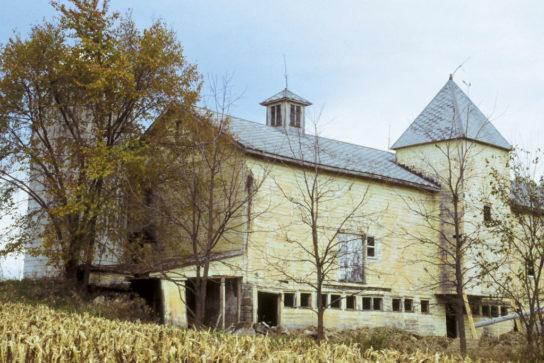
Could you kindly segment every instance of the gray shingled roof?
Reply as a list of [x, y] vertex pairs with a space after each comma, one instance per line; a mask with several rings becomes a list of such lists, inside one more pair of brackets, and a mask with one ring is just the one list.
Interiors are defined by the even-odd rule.
[[506, 140], [473, 103], [469, 98], [457, 85], [451, 78], [415, 120], [393, 145], [391, 149], [397, 149], [409, 146], [439, 141], [464, 138], [481, 142], [505, 149], [510, 150], [511, 146]]
[[[373, 179], [385, 181], [430, 190], [437, 190], [440, 188], [436, 184], [412, 172], [396, 163], [395, 154], [388, 152], [321, 137], [317, 137], [317, 144], [319, 148], [318, 158], [318, 164], [325, 169]], [[287, 161], [296, 162], [303, 160], [309, 165], [313, 165], [314, 161], [316, 138], [312, 135], [299, 135], [297, 131], [289, 132], [262, 124], [230, 116], [230, 127], [237, 141], [250, 153]]]
[[285, 100], [292, 101], [298, 103], [302, 105], [307, 106], [311, 105], [311, 102], [295, 94], [286, 88], [285, 89], [270, 97], [260, 103], [261, 105], [266, 106], [270, 104]]

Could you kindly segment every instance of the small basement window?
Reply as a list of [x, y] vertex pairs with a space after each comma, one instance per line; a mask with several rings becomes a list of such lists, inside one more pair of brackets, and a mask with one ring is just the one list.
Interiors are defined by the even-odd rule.
[[382, 298], [374, 298], [373, 301], [373, 310], [382, 310]]
[[490, 316], [490, 310], [489, 305], [482, 305], [482, 315], [485, 316]]
[[295, 294], [293, 293], [284, 293], [284, 307], [295, 307]]
[[495, 305], [491, 306], [491, 316], [494, 317], [498, 317], [499, 315], [499, 307]]
[[508, 307], [504, 306], [501, 306], [501, 316], [505, 316], [508, 315]]
[[489, 205], [485, 205], [483, 208], [483, 218], [484, 222], [491, 222], [492, 218], [491, 217], [491, 208]]
[[310, 308], [311, 306], [311, 294], [309, 293], [301, 293], [300, 296], [300, 307]]
[[401, 299], [392, 299], [392, 311], [397, 312], [401, 312]]
[[411, 299], [405, 299], [404, 302], [404, 311], [407, 312], [413, 312], [413, 300]]
[[355, 310], [355, 305], [356, 299], [355, 301], [355, 296], [347, 296], [346, 299], [346, 309]]
[[427, 300], [422, 300], [420, 301], [421, 313], [429, 313], [429, 301]]
[[371, 300], [373, 300], [369, 297], [363, 297], [363, 310], [371, 310]]
[[331, 295], [331, 303], [330, 301], [331, 308], [341, 309], [341, 303], [342, 297], [339, 295]]
[[376, 257], [376, 253], [375, 238], [370, 236], [368, 237], [367, 238], [367, 257]]

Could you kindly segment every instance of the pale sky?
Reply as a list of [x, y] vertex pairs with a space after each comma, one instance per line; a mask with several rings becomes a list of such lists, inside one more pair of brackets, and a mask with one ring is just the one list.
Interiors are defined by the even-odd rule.
[[[176, 31], [189, 61], [196, 64], [205, 78], [232, 75], [232, 92], [241, 96], [230, 112], [236, 116], [265, 123], [265, 111], [258, 103], [285, 87], [283, 55], [287, 60], [289, 89], [312, 102], [310, 112], [322, 113], [320, 135], [384, 150], [388, 149], [388, 134], [392, 144], [401, 134], [447, 81], [448, 75], [464, 62], [453, 78], [504, 136], [514, 145], [524, 145], [532, 149], [544, 145], [544, 9], [543, 1], [354, 1], [256, 1], [216, 0], [212, 1], [158, 0], [111, 0], [111, 8], [122, 12], [131, 7], [136, 24], [142, 29], [160, 17]], [[18, 0], [4, 4], [0, 17], [0, 43], [5, 43], [14, 30], [24, 37], [31, 26], [55, 14], [48, 0]]]

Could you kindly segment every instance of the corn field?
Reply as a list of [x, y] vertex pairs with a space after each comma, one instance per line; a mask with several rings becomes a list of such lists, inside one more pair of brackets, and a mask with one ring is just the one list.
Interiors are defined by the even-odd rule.
[[140, 324], [92, 317], [86, 314], [72, 314], [56, 311], [44, 306], [35, 306], [7, 302], [0, 307], [0, 362], [177, 362], [181, 361], [202, 362], [251, 362], [255, 361], [278, 362], [359, 362], [363, 361], [438, 362], [451, 362], [459, 360], [439, 355], [427, 355], [423, 353], [408, 355], [389, 350], [380, 351], [368, 350], [361, 356], [358, 345], [350, 345], [326, 343], [318, 345], [311, 340], [303, 338], [270, 338], [266, 336], [249, 337], [180, 329], [152, 324]]

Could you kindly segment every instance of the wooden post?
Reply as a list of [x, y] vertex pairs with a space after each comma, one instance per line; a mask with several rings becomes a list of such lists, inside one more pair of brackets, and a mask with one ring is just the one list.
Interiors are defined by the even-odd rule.
[[478, 337], [474, 323], [474, 322], [470, 306], [468, 300], [467, 294], [463, 294], [463, 299], [466, 311], [467, 311], [467, 315], [471, 331], [472, 337], [474, 339], [478, 339]]
[[277, 322], [276, 326], [281, 326], [282, 320], [282, 318], [281, 320], [283, 306], [284, 294], [282, 291], [279, 295], [278, 293], [277, 302], [278, 300], [277, 309]]
[[[515, 324], [516, 327], [518, 332], [521, 332], [521, 324], [519, 318], [514, 320]], [[516, 312], [516, 307], [514, 302], [511, 298], [510, 300], [510, 303], [514, 311], [515, 314]]]
[[237, 287], [236, 285], [237, 291], [237, 323], [240, 323], [241, 319], [242, 301], [242, 278], [238, 278], [236, 279], [237, 283]]
[[225, 329], [225, 314], [226, 310], [225, 306], [226, 306], [225, 282], [225, 278], [221, 278], [220, 289], [220, 307], [221, 321], [221, 325], [222, 329]]

